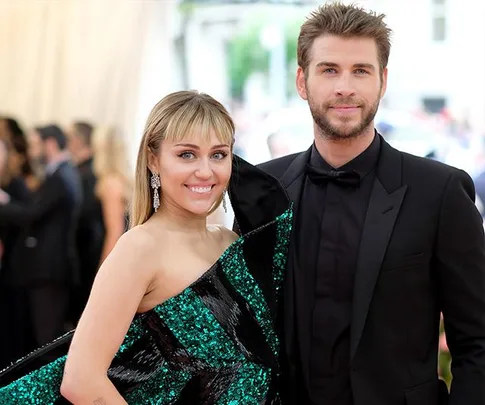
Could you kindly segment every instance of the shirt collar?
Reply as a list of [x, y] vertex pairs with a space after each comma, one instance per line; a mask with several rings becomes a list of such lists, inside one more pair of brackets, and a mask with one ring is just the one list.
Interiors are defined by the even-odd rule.
[[[373, 170], [376, 166], [378, 161], [381, 141], [379, 136], [376, 132], [373, 140], [369, 147], [356, 157], [342, 166], [338, 168], [338, 170], [355, 171], [359, 173], [362, 178]], [[311, 150], [310, 163], [311, 165], [325, 170], [335, 169], [323, 159], [316, 148], [314, 143]]]
[[46, 166], [45, 173], [48, 177], [49, 176], [55, 173], [55, 172], [63, 163], [68, 161], [70, 157], [67, 153], [63, 153], [59, 158], [54, 161], [49, 163]]

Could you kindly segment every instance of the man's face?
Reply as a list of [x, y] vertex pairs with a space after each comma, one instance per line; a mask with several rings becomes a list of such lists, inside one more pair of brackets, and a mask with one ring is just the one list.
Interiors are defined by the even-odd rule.
[[75, 126], [70, 126], [70, 127], [66, 129], [66, 133], [68, 141], [68, 147], [69, 151], [74, 158], [77, 159], [80, 153], [84, 146], [74, 127]]
[[37, 163], [45, 164], [46, 160], [45, 148], [44, 143], [39, 133], [35, 130], [31, 130], [28, 136], [29, 146], [29, 150], [28, 152], [31, 159]]
[[297, 89], [301, 97], [307, 101], [319, 134], [326, 138], [334, 140], [355, 138], [360, 135], [373, 124], [373, 120], [378, 109], [379, 103], [385, 92], [387, 83], [387, 68], [381, 73], [379, 67], [378, 53], [375, 40], [368, 38], [346, 38], [330, 35], [326, 35], [316, 38], [311, 50], [309, 63], [306, 74], [299, 66], [297, 74]]

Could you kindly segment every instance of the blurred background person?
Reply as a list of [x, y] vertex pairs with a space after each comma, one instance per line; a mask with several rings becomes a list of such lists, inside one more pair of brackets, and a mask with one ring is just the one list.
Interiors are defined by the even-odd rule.
[[[11, 285], [11, 277], [15, 270], [11, 264], [11, 255], [13, 246], [17, 243], [19, 236], [19, 229], [12, 226], [0, 226], [0, 255], [1, 259], [0, 276], [0, 321], [2, 325], [0, 332], [0, 370], [19, 356], [24, 354], [27, 346], [26, 340], [29, 335], [26, 325], [26, 319], [25, 296]], [[13, 148], [9, 138], [0, 137], [0, 185], [15, 201], [26, 202], [30, 199], [30, 193], [21, 175], [22, 169], [20, 154]]]
[[[12, 252], [19, 239], [20, 230], [17, 226], [0, 226], [1, 261], [0, 278], [0, 321], [2, 325], [0, 333], [0, 368], [24, 354], [32, 342], [30, 342], [31, 335], [28, 328], [28, 314], [25, 294], [12, 283], [15, 269], [11, 261]], [[8, 193], [15, 202], [26, 203], [30, 200], [31, 192], [28, 185], [34, 188], [38, 186], [38, 180], [34, 173], [28, 154], [28, 143], [24, 133], [17, 121], [12, 118], [0, 118], [0, 187]]]
[[67, 140], [61, 129], [56, 124], [38, 128], [30, 134], [38, 150], [37, 159], [46, 163], [46, 178], [32, 197], [32, 202], [27, 204], [16, 200], [4, 190], [0, 193], [0, 225], [16, 226], [20, 234], [12, 250], [10, 263], [13, 270], [9, 281], [12, 286], [26, 294], [36, 347], [42, 346], [64, 332], [67, 312], [70, 287], [77, 281], [77, 259], [75, 243], [75, 233], [82, 196], [82, 192], [78, 173], [71, 163], [67, 149]]
[[41, 127], [36, 127], [28, 129], [26, 136], [28, 148], [27, 153], [36, 176], [37, 181], [28, 187], [33, 191], [37, 190], [45, 179], [46, 175], [46, 169], [47, 165], [43, 142], [39, 134], [38, 129]]
[[4, 139], [10, 144], [9, 164], [11, 166], [11, 172], [16, 173], [22, 177], [30, 190], [34, 190], [38, 188], [40, 184], [40, 178], [36, 172], [32, 161], [29, 156], [29, 144], [28, 139], [18, 122], [14, 118], [8, 117], [0, 118], [0, 138]]
[[[5, 229], [0, 229], [0, 305], [0, 321], [4, 326], [0, 332], [0, 369], [4, 369], [9, 362], [10, 341], [9, 343], [10, 334], [9, 321], [10, 315], [8, 310], [9, 304], [9, 300], [6, 296], [6, 287], [3, 279], [4, 275], [4, 268], [2, 263], [4, 250], [3, 245], [5, 237]], [[7, 143], [4, 138], [0, 135], [0, 184], [7, 167], [8, 151]]]
[[95, 192], [97, 180], [93, 167], [93, 148], [92, 144], [93, 124], [79, 121], [72, 124], [66, 131], [68, 138], [68, 144], [72, 159], [78, 170], [82, 187], [83, 195], [76, 235], [76, 243], [79, 259], [79, 287], [73, 291], [71, 298], [71, 322], [76, 323], [87, 301], [93, 281], [99, 265], [104, 239], [104, 232], [103, 215], [100, 201]]
[[477, 159], [477, 165], [479, 169], [474, 179], [475, 190], [477, 196], [476, 205], [485, 221], [485, 149], [483, 146], [485, 142], [483, 138], [481, 141], [481, 148], [479, 148], [480, 152]]
[[93, 133], [93, 167], [96, 180], [95, 193], [101, 204], [102, 215], [104, 227], [104, 240], [98, 266], [102, 263], [114, 246], [121, 235], [126, 231], [128, 223], [128, 208], [133, 188], [132, 170], [127, 154], [126, 145], [120, 133], [114, 127], [104, 126], [95, 129]]
[[291, 153], [291, 149], [287, 139], [282, 133], [278, 132], [274, 132], [268, 136], [267, 141], [268, 148], [271, 158], [274, 159], [280, 157], [285, 156]]

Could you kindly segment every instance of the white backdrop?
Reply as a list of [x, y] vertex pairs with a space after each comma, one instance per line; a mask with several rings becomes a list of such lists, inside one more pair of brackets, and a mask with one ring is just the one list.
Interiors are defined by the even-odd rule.
[[74, 119], [87, 119], [99, 124], [118, 126], [129, 142], [132, 156], [137, 145], [144, 121], [151, 107], [167, 93], [173, 90], [176, 82], [174, 57], [172, 43], [176, 5], [175, 0], [0, 0], [0, 115], [11, 115], [19, 119], [24, 127], [56, 122], [64, 126]]

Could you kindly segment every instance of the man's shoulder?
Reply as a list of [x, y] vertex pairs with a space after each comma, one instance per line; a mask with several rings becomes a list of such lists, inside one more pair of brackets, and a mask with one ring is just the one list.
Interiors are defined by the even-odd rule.
[[405, 152], [399, 152], [402, 154], [403, 162], [403, 167], [405, 171], [414, 174], [427, 178], [440, 179], [449, 179], [450, 176], [459, 173], [466, 174], [464, 171], [439, 161], [434, 160], [429, 158], [416, 156]]
[[95, 177], [94, 170], [92, 163], [88, 162], [85, 162], [81, 164], [76, 166], [75, 167], [80, 175], [81, 178], [90, 178]]
[[474, 198], [476, 193], [474, 183], [470, 175], [463, 170], [435, 160], [427, 158], [415, 156], [407, 153], [401, 152], [402, 156], [402, 182], [419, 195], [425, 198], [432, 196], [443, 196], [446, 190], [450, 191], [463, 190], [468, 194]]
[[278, 178], [282, 176], [286, 170], [293, 161], [296, 158], [304, 152], [299, 152], [277, 158], [271, 160], [257, 165], [260, 169], [273, 176]]
[[58, 172], [61, 177], [68, 181], [72, 181], [73, 180], [77, 182], [81, 180], [81, 176], [77, 168], [71, 161], [67, 160], [61, 164], [57, 172]]
[[82, 192], [82, 184], [80, 175], [75, 165], [69, 161], [64, 161], [52, 175], [48, 176], [41, 187], [42, 191], [51, 193], [54, 192], [64, 195], [72, 195], [75, 199], [79, 199]]

